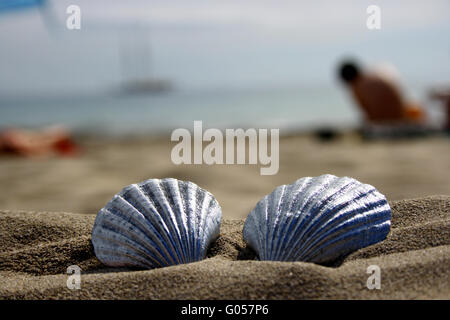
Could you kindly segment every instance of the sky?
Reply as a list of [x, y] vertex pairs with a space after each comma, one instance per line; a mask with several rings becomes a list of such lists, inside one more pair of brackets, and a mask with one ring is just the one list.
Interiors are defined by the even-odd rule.
[[[332, 86], [336, 84], [335, 73], [336, 64], [346, 56], [356, 57], [365, 65], [387, 62], [395, 66], [407, 85], [422, 86], [448, 82], [450, 75], [450, 2], [445, 0], [414, 1], [328, 1], [228, 0], [158, 0], [115, 0], [53, 0], [45, 12], [34, 9], [0, 14], [0, 96], [12, 96], [101, 91], [118, 85], [125, 76], [122, 60], [127, 47], [135, 45], [141, 53], [148, 46], [151, 54], [149, 70], [138, 71], [162, 79], [169, 79], [179, 88], [185, 90], [207, 90], [211, 89], [298, 86]], [[66, 7], [73, 3], [81, 7], [81, 30], [66, 30]], [[366, 7], [376, 3], [381, 9], [381, 30], [368, 30], [366, 26]], [[139, 61], [125, 69], [140, 67]]]

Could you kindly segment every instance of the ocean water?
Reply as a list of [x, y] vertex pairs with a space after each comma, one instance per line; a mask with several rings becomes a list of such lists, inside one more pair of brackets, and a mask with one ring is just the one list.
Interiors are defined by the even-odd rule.
[[278, 128], [282, 134], [292, 130], [306, 130], [320, 126], [346, 127], [357, 125], [358, 112], [344, 92], [340, 92], [338, 88], [268, 88], [242, 90], [174, 91], [153, 95], [124, 95], [112, 94], [52, 96], [28, 98], [0, 99], [0, 127], [4, 128], [13, 126], [33, 128], [56, 124], [62, 124], [74, 132], [112, 135], [131, 134], [165, 134], [176, 128], [185, 128], [192, 130], [194, 120], [202, 120], [204, 128]]

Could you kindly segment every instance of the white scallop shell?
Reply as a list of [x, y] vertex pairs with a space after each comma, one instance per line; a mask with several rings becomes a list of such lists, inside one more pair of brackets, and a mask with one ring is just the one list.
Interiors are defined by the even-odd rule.
[[288, 261], [303, 261], [319, 263], [326, 263], [331, 262], [356, 250], [384, 240], [389, 232], [390, 228], [391, 211], [387, 199], [372, 186], [347, 177], [339, 178], [332, 175], [324, 175], [314, 178], [308, 177], [300, 179], [290, 185], [283, 185], [278, 187], [270, 194], [265, 196], [256, 206], [249, 215], [245, 222], [243, 233], [244, 240], [258, 255], [261, 260]]
[[218, 237], [222, 213], [219, 205], [213, 195], [191, 182], [182, 181], [171, 178], [164, 179], [152, 179], [125, 187], [122, 191], [113, 197], [99, 212], [96, 218], [92, 233], [92, 241], [97, 258], [106, 265], [113, 266], [132, 266], [148, 268], [154, 268], [198, 261], [204, 258], [210, 244]]

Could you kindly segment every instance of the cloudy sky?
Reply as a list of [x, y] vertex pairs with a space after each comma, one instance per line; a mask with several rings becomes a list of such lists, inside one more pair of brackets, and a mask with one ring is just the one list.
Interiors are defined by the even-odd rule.
[[[124, 77], [122, 60], [125, 46], [137, 46], [140, 53], [149, 45], [151, 50], [151, 64], [149, 74], [156, 77], [172, 79], [180, 88], [193, 89], [235, 87], [239, 88], [269, 86], [316, 86], [333, 85], [336, 64], [343, 56], [353, 56], [368, 64], [387, 61], [394, 64], [407, 83], [420, 85], [443, 82], [450, 80], [450, 2], [445, 0], [419, 1], [312, 1], [244, 0], [158, 0], [124, 0], [54, 0], [47, 11], [32, 9], [16, 12], [0, 13], [0, 95], [20, 95], [57, 92], [99, 90], [118, 84]], [[70, 31], [65, 28], [66, 8], [71, 4], [79, 4], [82, 14], [81, 31]], [[374, 31], [366, 29], [366, 7], [376, 3], [381, 9], [381, 30]], [[132, 63], [128, 68], [135, 68], [138, 63]]]

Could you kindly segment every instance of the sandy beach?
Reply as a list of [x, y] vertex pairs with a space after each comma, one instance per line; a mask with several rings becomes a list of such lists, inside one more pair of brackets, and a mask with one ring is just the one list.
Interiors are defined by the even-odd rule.
[[[220, 235], [209, 251], [207, 259], [194, 263], [151, 270], [134, 270], [106, 268], [95, 257], [90, 241], [90, 233], [95, 216], [70, 213], [26, 212], [0, 211], [0, 298], [7, 299], [324, 299], [448, 299], [450, 295], [449, 277], [450, 251], [450, 197], [441, 196], [391, 202], [393, 212], [391, 232], [385, 241], [355, 252], [334, 266], [327, 267], [305, 262], [265, 262], [257, 261], [251, 251], [245, 248], [242, 238], [243, 220], [224, 220]], [[77, 264], [82, 270], [80, 290], [69, 290], [66, 285], [67, 278], [66, 267]], [[381, 271], [381, 289], [370, 290], [366, 287], [367, 269], [371, 265], [378, 265]]]
[[[93, 1], [10, 0], [0, 2], [0, 108], [0, 300], [171, 299], [213, 300], [382, 299], [450, 299], [450, 66], [448, 42], [450, 2], [382, 1], [378, 4], [326, 1], [317, 4], [300, 1], [115, 1]], [[71, 287], [72, 272], [81, 271], [80, 288]], [[188, 181], [209, 192], [208, 196], [191, 185], [174, 180], [147, 181], [168, 178]], [[111, 268], [134, 264], [157, 269]], [[300, 260], [294, 262], [262, 261], [258, 259]], [[100, 215], [92, 237], [93, 224], [99, 211]]]
[[[166, 139], [135, 138], [126, 140], [80, 139], [84, 152], [76, 158], [25, 159], [13, 157], [0, 158], [1, 191], [0, 196], [0, 298], [9, 299], [269, 299], [450, 299], [449, 267], [450, 261], [450, 157], [448, 140], [443, 137], [390, 141], [363, 142], [356, 135], [347, 134], [332, 142], [321, 142], [308, 135], [284, 136], [280, 141], [280, 170], [276, 176], [260, 176], [259, 166], [243, 165], [226, 166], [222, 165], [173, 165], [170, 160], [171, 143]], [[391, 231], [385, 241], [358, 251], [332, 266], [324, 266], [301, 262], [259, 262], [241, 239], [244, 219], [259, 199], [281, 184], [291, 183], [300, 177], [321, 175], [325, 173], [353, 177], [377, 187], [389, 200], [393, 210]], [[207, 259], [194, 263], [152, 270], [109, 269], [96, 260], [90, 240], [95, 214], [116, 193], [126, 185], [146, 179], [172, 177], [192, 181], [213, 193], [222, 207], [224, 219], [220, 236], [209, 251]], [[69, 290], [66, 285], [67, 277], [66, 270], [69, 265], [78, 265], [82, 271], [81, 290]], [[366, 286], [369, 265], [378, 265], [382, 273], [381, 290], [369, 290]]]
[[177, 165], [172, 163], [170, 155], [175, 142], [170, 142], [170, 136], [158, 138], [142, 137], [111, 139], [88, 138], [78, 139], [82, 147], [82, 154], [75, 158], [27, 159], [3, 156], [0, 160], [0, 209], [14, 210], [68, 212], [95, 214], [118, 192], [127, 185], [151, 178], [164, 178], [168, 177], [192, 181], [213, 194], [220, 203], [224, 217], [228, 219], [241, 219], [246, 217], [260, 199], [279, 185], [289, 184], [302, 177], [320, 175], [328, 173], [338, 176], [349, 176], [374, 186], [390, 200], [410, 199], [432, 195], [448, 195], [450, 190], [450, 145], [447, 137], [438, 137], [407, 140], [364, 142], [357, 135], [349, 133], [332, 142], [321, 142], [307, 134], [303, 134], [281, 137], [279, 149], [279, 172], [275, 175], [260, 175], [260, 165]]

